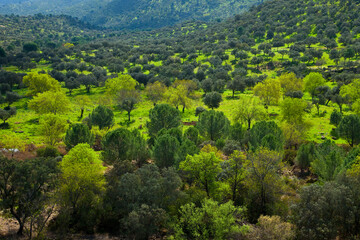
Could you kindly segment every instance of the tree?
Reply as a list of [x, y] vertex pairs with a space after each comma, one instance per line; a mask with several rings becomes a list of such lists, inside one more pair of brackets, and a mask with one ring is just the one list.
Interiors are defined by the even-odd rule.
[[262, 82], [258, 83], [254, 88], [254, 95], [259, 96], [262, 101], [267, 105], [275, 104], [276, 105], [281, 97], [282, 93], [281, 92], [281, 84], [279, 80], [277, 79], [267, 79]]
[[30, 52], [39, 50], [38, 49], [38, 47], [35, 43], [31, 42], [27, 42], [29, 43], [25, 43], [23, 46], [23, 51], [27, 53]]
[[301, 124], [300, 125], [304, 123], [305, 109], [307, 108], [307, 104], [305, 100], [301, 99], [286, 97], [281, 104], [280, 109], [281, 107], [282, 120], [287, 122], [288, 123], [297, 125]]
[[281, 220], [280, 216], [260, 216], [257, 225], [253, 228], [251, 229], [250, 233], [246, 235], [247, 239], [254, 239], [271, 240], [275, 239], [280, 240], [290, 240], [294, 239], [296, 235], [295, 232], [295, 228], [291, 223], [285, 222]]
[[11, 108], [7, 110], [5, 109], [1, 109], [0, 107], [0, 118], [3, 122], [4, 123], [0, 125], [7, 125], [6, 121], [11, 117], [16, 115], [17, 111], [18, 110], [14, 107], [9, 107]]
[[205, 199], [201, 207], [196, 207], [195, 203], [189, 203], [181, 207], [179, 211], [180, 215], [177, 220], [174, 228], [175, 234], [175, 239], [229, 239], [231, 235], [240, 232], [240, 228], [236, 221], [240, 221], [239, 216], [243, 214], [244, 209], [235, 207], [231, 201], [223, 204], [220, 204], [210, 199]]
[[18, 136], [18, 134], [12, 132], [7, 134], [6, 133], [5, 142], [4, 139], [1, 146], [11, 152], [11, 158], [13, 158], [16, 151], [25, 151], [26, 143], [23, 139]]
[[75, 97], [75, 101], [76, 105], [80, 108], [81, 112], [80, 119], [84, 118], [83, 117], [84, 111], [86, 107], [91, 106], [92, 102], [90, 98], [88, 96], [84, 95], [80, 95]]
[[102, 163], [95, 151], [87, 144], [83, 143], [84, 144], [79, 144], [70, 150], [68, 154], [64, 157], [60, 164], [60, 168], [62, 172], [59, 191], [60, 203], [59, 218], [62, 218], [66, 228], [71, 227], [75, 229], [89, 231], [97, 221], [102, 198], [105, 190], [105, 182], [104, 173], [105, 169], [102, 165]]
[[45, 138], [45, 142], [50, 145], [53, 146], [60, 140], [62, 136], [65, 132], [67, 127], [67, 123], [66, 120], [61, 117], [55, 115], [49, 114], [45, 115], [43, 115], [39, 122], [40, 124], [39, 133]]
[[250, 220], [256, 221], [260, 215], [267, 215], [272, 213], [273, 205], [278, 201], [282, 186], [281, 179], [279, 172], [282, 169], [283, 165], [281, 161], [282, 157], [280, 153], [264, 148], [258, 148], [254, 153], [249, 154], [245, 165], [247, 170], [247, 175], [245, 183], [249, 190], [249, 208]]
[[303, 188], [300, 194], [300, 200], [295, 205], [292, 210], [292, 215], [293, 221], [297, 227], [296, 231], [300, 239], [319, 240], [334, 239], [338, 237], [345, 239], [349, 237], [351, 227], [354, 223], [354, 208], [353, 197], [350, 190], [347, 186], [342, 185], [332, 182], [325, 182], [325, 185], [312, 184]]
[[200, 152], [200, 153], [193, 156], [189, 155], [187, 156], [186, 160], [180, 163], [180, 169], [184, 171], [189, 173], [190, 177], [193, 178], [196, 184], [201, 186], [206, 192], [207, 196], [209, 197], [216, 192], [214, 192], [217, 187], [216, 177], [220, 173], [221, 169], [220, 162], [222, 161], [216, 157], [215, 153]]
[[139, 101], [138, 97], [134, 97], [136, 96], [132, 97], [126, 98], [120, 102], [119, 107], [123, 110], [125, 110], [128, 114], [128, 120], [130, 123], [131, 119], [131, 113], [135, 108], [136, 110], [136, 105]]
[[145, 140], [141, 135], [141, 133], [137, 130], [130, 131], [126, 129], [120, 128], [113, 131], [109, 132], [103, 137], [102, 142], [102, 146], [103, 150], [102, 154], [102, 158], [105, 163], [112, 165], [116, 164], [118, 162], [126, 160], [129, 161], [136, 160], [139, 165], [143, 163], [147, 160], [149, 155]]
[[[174, 168], [166, 168], [160, 169], [154, 164], [146, 164], [135, 171], [124, 173], [119, 176], [119, 173], [113, 173], [117, 176], [112, 180], [109, 179], [105, 201], [104, 201], [107, 211], [105, 216], [109, 223], [114, 223], [115, 230], [125, 227], [123, 231], [131, 236], [135, 236], [136, 239], [148, 239], [148, 237], [160, 231], [164, 226], [164, 221], [167, 216], [166, 212], [175, 207], [177, 202], [183, 195], [179, 189], [182, 185], [181, 179]], [[120, 171], [115, 167], [110, 171]], [[130, 227], [130, 223], [136, 224]]]
[[352, 147], [360, 142], [360, 117], [354, 114], [350, 115], [344, 116], [340, 123], [338, 128], [340, 136], [346, 140], [349, 144]]
[[30, 73], [23, 78], [23, 83], [27, 86], [29, 91], [28, 94], [31, 95], [36, 95], [39, 93], [43, 93], [49, 91], [54, 91], [52, 92], [60, 91], [61, 87], [60, 83], [49, 75], [47, 74]]
[[162, 101], [166, 92], [166, 86], [160, 82], [156, 81], [156, 82], [148, 84], [146, 87], [145, 92], [147, 93], [145, 93], [148, 99], [152, 102], [153, 102], [154, 106], [156, 106], [156, 104]]
[[14, 92], [6, 92], [6, 95], [5, 100], [8, 104], [8, 107], [12, 106], [10, 105], [17, 101], [21, 99], [22, 98], [18, 93]]
[[224, 114], [223, 112], [219, 112], [212, 110], [210, 110], [202, 113], [198, 123], [197, 123], [196, 127], [198, 128], [201, 135], [210, 140], [215, 141], [219, 139], [224, 136], [226, 136], [230, 126], [230, 122]]
[[245, 154], [237, 150], [235, 150], [231, 155], [229, 159], [221, 163], [222, 168], [222, 172], [220, 173], [221, 179], [225, 180], [229, 185], [230, 187], [232, 201], [236, 204], [236, 203], [240, 204], [241, 192], [244, 188], [244, 184], [243, 183], [245, 176], [245, 171], [244, 166], [246, 158]]
[[90, 93], [91, 88], [98, 85], [98, 79], [94, 76], [96, 75], [92, 74], [87, 75], [81, 74], [78, 79], [79, 82], [83, 85], [84, 85], [87, 91], [87, 93]]
[[156, 165], [160, 168], [168, 167], [172, 167], [179, 163], [179, 152], [180, 144], [178, 140], [174, 137], [168, 134], [164, 134], [156, 138], [154, 146], [152, 151], [153, 155]]
[[256, 121], [265, 119], [266, 117], [266, 112], [263, 106], [262, 107], [256, 99], [257, 98], [241, 98], [237, 106], [234, 110], [234, 120], [241, 123], [247, 123], [248, 130], [250, 130], [252, 121], [256, 120]]
[[78, 79], [73, 78], [75, 77], [70, 77], [65, 80], [65, 89], [66, 87], [69, 91], [69, 95], [71, 95], [73, 90], [79, 88], [81, 84], [78, 80]]
[[114, 78], [110, 78], [105, 82], [106, 94], [108, 94], [112, 96], [115, 96], [119, 94], [121, 95], [125, 95], [127, 96], [122, 96], [125, 98], [130, 97], [126, 94], [129, 92], [134, 91], [136, 86], [138, 85], [138, 82], [129, 75], [119, 75], [118, 77]]
[[298, 167], [300, 167], [302, 174], [303, 172], [303, 170], [309, 168], [311, 163], [312, 163], [315, 158], [315, 147], [314, 143], [309, 143], [305, 144], [302, 144], [299, 149], [296, 157], [295, 162]]
[[74, 124], [72, 127], [67, 130], [66, 135], [64, 139], [65, 144], [69, 150], [77, 145], [81, 143], [86, 143], [90, 145], [94, 144], [94, 136], [90, 131], [87, 125], [81, 124], [77, 123], [79, 124]]
[[29, 108], [33, 109], [36, 113], [41, 114], [53, 113], [54, 114], [60, 113], [65, 113], [69, 111], [71, 107], [71, 103], [64, 92], [60, 91], [45, 91], [47, 92], [40, 93], [31, 100], [30, 100], [28, 104]]
[[89, 116], [89, 120], [92, 126], [93, 125], [99, 126], [99, 128], [100, 130], [104, 128], [110, 128], [114, 123], [114, 115], [112, 110], [104, 106], [103, 106], [99, 105], [101, 106], [96, 107], [93, 111]]
[[208, 107], [212, 109], [217, 108], [220, 106], [220, 102], [222, 102], [222, 97], [220, 93], [216, 92], [209, 92], [211, 93], [206, 93], [206, 94], [203, 100], [204, 104], [208, 106]]
[[345, 98], [349, 100], [351, 102], [356, 102], [356, 100], [360, 99], [360, 79], [355, 79], [354, 81], [347, 85], [343, 85], [340, 90], [340, 95]]
[[314, 97], [315, 97], [317, 88], [326, 84], [326, 80], [323, 77], [321, 73], [311, 72], [304, 78], [305, 87], [305, 91], [309, 92], [313, 98]]
[[53, 159], [31, 159], [24, 161], [18, 161], [14, 159], [10, 159], [0, 156], [0, 197], [2, 201], [0, 203], [0, 209], [1, 209], [15, 218], [19, 225], [18, 235], [23, 235], [24, 228], [29, 219], [40, 212], [44, 212], [47, 208], [47, 204], [51, 196], [51, 192], [55, 189], [58, 170], [57, 165], [57, 161]]
[[6, 52], [5, 51], [1, 46], [0, 49], [0, 57], [2, 58], [6, 57]]
[[335, 180], [338, 175], [344, 170], [344, 165], [345, 153], [341, 147], [337, 146], [333, 141], [328, 140], [316, 146], [315, 152], [315, 156], [311, 164], [311, 170], [318, 176], [320, 180], [325, 181], [331, 181]]
[[254, 150], [263, 147], [265, 147], [271, 150], [278, 151], [282, 151], [284, 147], [284, 136], [281, 129], [279, 127], [274, 121], [262, 121], [255, 123], [255, 124], [251, 129], [249, 133], [250, 133], [249, 141], [251, 145], [251, 146]]
[[149, 134], [150, 136], [155, 137], [160, 130], [164, 128], [167, 129], [175, 128], [179, 127], [181, 123], [181, 119], [180, 112], [176, 109], [167, 104], [159, 104], [149, 111], [149, 117], [150, 121], [146, 123], [146, 127], [148, 128]]
[[192, 99], [191, 99], [187, 89], [186, 86], [182, 85], [179, 85], [175, 87], [176, 88], [172, 87], [168, 88], [166, 95], [168, 99], [168, 101], [176, 107], [177, 110], [178, 108], [178, 106], [181, 105], [183, 106], [182, 110], [183, 114], [185, 112], [185, 108], [189, 108], [190, 107], [192, 103]]
[[[330, 123], [336, 126], [338, 126], [341, 121], [343, 116], [342, 115], [342, 114], [335, 109], [331, 114], [330, 119]], [[359, 106], [360, 108], [360, 105]]]
[[231, 91], [232, 89], [233, 95], [233, 99], [235, 96], [235, 92], [237, 91], [244, 92], [246, 88], [246, 85], [244, 79], [241, 78], [237, 76], [228, 84], [228, 87]]
[[284, 73], [278, 78], [280, 82], [285, 94], [291, 92], [302, 91], [304, 87], [303, 80], [304, 79], [298, 78], [296, 77], [295, 73]]

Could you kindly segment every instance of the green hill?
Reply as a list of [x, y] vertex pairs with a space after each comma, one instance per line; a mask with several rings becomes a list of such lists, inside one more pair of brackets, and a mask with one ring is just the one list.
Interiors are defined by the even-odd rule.
[[171, 25], [188, 20], [211, 20], [224, 19], [240, 13], [255, 4], [261, 3], [264, 0], [191, 0], [187, 1], [169, 0], [165, 1], [145, 0], [107, 0], [103, 1], [89, 0], [77, 0], [73, 1], [65, 0], [53, 0], [47, 1], [33, 0], [27, 1], [19, 1], [15, 3], [8, 1], [0, 1], [0, 14], [30, 15], [39, 13], [46, 14], [63, 14], [68, 15], [82, 19], [92, 24], [108, 27], [135, 29], [151, 29]]

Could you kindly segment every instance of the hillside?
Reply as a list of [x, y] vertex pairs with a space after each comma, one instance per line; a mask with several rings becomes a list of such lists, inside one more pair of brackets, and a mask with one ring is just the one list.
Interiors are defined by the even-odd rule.
[[255, 4], [258, 4], [264, 0], [243, 0], [239, 1], [235, 0], [199, 0], [181, 1], [173, 0], [169, 1], [139, 0], [108, 0], [104, 1], [90, 0], [78, 0], [74, 1], [64, 0], [54, 0], [48, 1], [34, 0], [15, 2], [1, 0], [0, 5], [0, 13], [5, 14], [27, 15], [40, 13], [45, 14], [65, 14], [80, 18], [92, 24], [109, 27], [124, 29], [150, 29], [173, 25], [180, 22], [188, 20], [209, 20], [224, 19], [240, 13]]
[[[190, 20], [150, 31], [97, 29], [75, 18], [65, 16], [39, 15], [24, 17], [11, 15], [0, 17], [0, 226], [0, 238], [10, 239], [16, 230], [31, 239], [188, 239], [299, 240], [360, 239], [360, 0], [269, 0], [223, 21]], [[118, 6], [114, 1], [107, 12], [108, 19], [92, 19], [112, 27], [124, 20], [129, 28], [139, 23], [126, 19], [111, 18]], [[143, 9], [142, 0], [136, 0], [131, 3], [118, 1], [127, 14]], [[154, 0], [154, 7], [143, 10], [144, 15], [160, 16]], [[162, 24], [159, 19], [153, 19], [154, 26]], [[147, 28], [145, 19], [141, 26]]]

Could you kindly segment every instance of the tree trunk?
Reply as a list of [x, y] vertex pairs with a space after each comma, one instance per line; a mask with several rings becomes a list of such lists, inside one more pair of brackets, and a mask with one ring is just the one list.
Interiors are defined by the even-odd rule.
[[24, 224], [19, 222], [20, 226], [17, 232], [18, 237], [19, 236], [23, 236]]
[[251, 128], [251, 119], [248, 119], [248, 130], [252, 129]]
[[182, 113], [186, 112], [185, 111], [185, 106], [183, 106]]
[[128, 120], [130, 123], [131, 119], [131, 113], [130, 115], [131, 112], [129, 110], [128, 115]]
[[232, 98], [234, 98], [235, 92], [235, 90], [233, 90], [233, 94]]

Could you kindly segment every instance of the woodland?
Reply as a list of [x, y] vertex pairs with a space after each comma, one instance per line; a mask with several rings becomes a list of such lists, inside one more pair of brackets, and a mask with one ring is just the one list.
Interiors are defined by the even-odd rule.
[[[360, 0], [268, 0], [232, 17], [217, 21], [189, 20], [160, 28], [155, 19], [153, 28], [145, 31], [140, 27], [110, 28], [106, 25], [95, 25], [71, 16], [37, 14], [32, 16], [0, 15], [0, 21], [0, 238], [13, 239], [174, 239], [306, 240], [360, 239]], [[10, 222], [14, 222], [11, 232], [1, 227]], [[153, 12], [161, 11], [155, 6]]]

